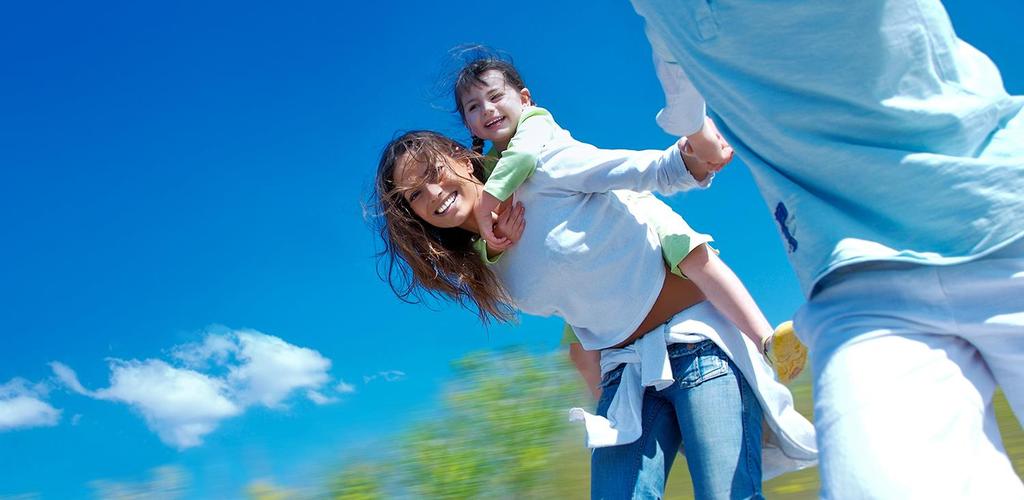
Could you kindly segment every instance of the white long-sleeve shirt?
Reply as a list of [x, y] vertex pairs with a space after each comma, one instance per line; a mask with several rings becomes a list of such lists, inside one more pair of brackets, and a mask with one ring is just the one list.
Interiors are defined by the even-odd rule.
[[[584, 349], [605, 349], [624, 341], [643, 321], [661, 291], [665, 269], [659, 238], [648, 214], [630, 195], [611, 190], [655, 191], [667, 194], [701, 185], [688, 172], [676, 145], [664, 151], [603, 150], [576, 141], [564, 130], [541, 150], [533, 176], [517, 190], [517, 199], [525, 206], [530, 220], [519, 241], [492, 267], [517, 307], [524, 312], [544, 316], [557, 315], [572, 325]], [[777, 473], [809, 465], [817, 457], [811, 424], [794, 412], [790, 393], [776, 381], [756, 350], [741, 333], [719, 315], [696, 329], [688, 327], [694, 322], [666, 323], [664, 334], [651, 333], [634, 345], [649, 347], [638, 351], [616, 350], [609, 359], [622, 354], [633, 371], [645, 366], [663, 376], [650, 385], [672, 376], [665, 353], [667, 342], [691, 341], [694, 334], [714, 340], [732, 358], [761, 401], [775, 441], [782, 444], [765, 449], [765, 470]], [[606, 445], [627, 443], [639, 437], [641, 400], [629, 395], [641, 394], [649, 381], [627, 375], [620, 385], [622, 403], [616, 404], [617, 422], [624, 425]], [[728, 328], [726, 336], [719, 335], [716, 329]]]
[[[518, 308], [527, 313], [544, 316], [558, 315], [572, 325], [584, 347], [589, 350], [603, 349], [617, 344], [626, 338], [638, 327], [653, 305], [660, 291], [665, 271], [659, 237], [644, 215], [624, 196], [611, 191], [617, 189], [660, 192], [666, 194], [700, 185], [688, 172], [675, 145], [664, 151], [603, 150], [576, 141], [564, 130], [562, 135], [542, 150], [533, 176], [518, 189], [517, 197], [529, 214], [529, 222], [516, 246], [510, 248], [493, 268]], [[579, 286], [566, 286], [584, 280]]]
[[667, 48], [656, 35], [650, 32], [650, 28], [644, 27], [652, 47], [652, 55], [656, 73], [665, 95], [665, 107], [656, 114], [656, 122], [668, 134], [682, 137], [691, 135], [701, 130], [705, 123], [706, 105], [704, 98], [691, 82], [684, 69], [675, 60]]

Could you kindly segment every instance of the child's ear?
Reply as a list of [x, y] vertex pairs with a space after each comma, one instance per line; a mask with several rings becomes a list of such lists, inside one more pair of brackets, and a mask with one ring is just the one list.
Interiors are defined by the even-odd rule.
[[519, 91], [522, 105], [526, 106], [533, 105], [532, 98], [529, 89], [524, 87], [520, 92]]

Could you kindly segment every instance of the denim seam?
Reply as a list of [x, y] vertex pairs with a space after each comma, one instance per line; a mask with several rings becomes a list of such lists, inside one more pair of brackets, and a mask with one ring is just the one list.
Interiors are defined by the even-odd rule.
[[[646, 429], [648, 432], [642, 432], [641, 436], [637, 443], [640, 450], [645, 450], [653, 432], [649, 432], [654, 421], [660, 414], [665, 407], [669, 405], [667, 401], [661, 398], [656, 398], [654, 401], [657, 406], [653, 406], [649, 412], [645, 412], [642, 416], [642, 429]], [[641, 452], [636, 454], [633, 470], [637, 471], [637, 476], [633, 485], [633, 495], [636, 496], [636, 489], [639, 484], [639, 473], [642, 469], [644, 454]], [[667, 484], [667, 475], [664, 479], [663, 489]], [[664, 449], [662, 453], [667, 453]]]
[[[751, 478], [752, 488], [756, 498], [760, 494], [763, 498], [762, 489], [762, 481], [758, 481], [754, 480], [754, 469], [755, 458], [752, 453], [757, 446], [752, 437], [751, 433], [747, 432], [747, 426], [751, 424], [749, 421], [751, 409], [750, 405], [751, 393], [752, 390], [746, 382], [742, 374], [738, 370], [734, 370], [737, 382], [739, 384], [742, 413], [743, 430], [745, 445], [745, 454], [747, 470], [747, 476]], [[760, 426], [762, 422], [756, 422], [756, 425]], [[755, 399], [754, 403], [759, 404]]]

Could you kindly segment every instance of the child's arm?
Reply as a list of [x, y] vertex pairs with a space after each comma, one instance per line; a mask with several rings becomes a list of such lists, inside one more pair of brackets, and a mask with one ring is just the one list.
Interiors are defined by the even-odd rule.
[[594, 193], [622, 189], [638, 191], [650, 191], [666, 194], [709, 185], [713, 171], [696, 168], [692, 165], [693, 157], [684, 155], [681, 150], [686, 140], [682, 138], [678, 143], [663, 151], [653, 150], [636, 151], [630, 150], [608, 150], [586, 146], [566, 148], [558, 153], [558, 162], [544, 171], [553, 188], [571, 192]]
[[483, 195], [474, 212], [483, 239], [488, 242], [489, 247], [502, 251], [512, 244], [507, 239], [494, 234], [489, 221], [492, 213], [497, 213], [499, 204], [509, 198], [535, 170], [538, 157], [542, 149], [550, 140], [557, 128], [549, 112], [542, 108], [531, 107], [523, 111], [515, 133], [485, 182]]
[[508, 245], [501, 247], [493, 246], [485, 240], [488, 254], [487, 262], [492, 263], [496, 262], [497, 258], [505, 250], [519, 241], [525, 227], [525, 220], [523, 216], [525, 210], [521, 203], [516, 202], [511, 208], [503, 209], [497, 217], [497, 221], [494, 227], [494, 233], [496, 237], [507, 239]]
[[713, 306], [726, 316], [734, 325], [752, 340], [763, 354], [765, 350], [765, 342], [771, 337], [773, 330], [743, 284], [732, 271], [706, 244], [701, 244], [688, 254], [679, 264], [679, 269], [696, 284]]
[[524, 209], [521, 203], [516, 202], [512, 207], [504, 210], [500, 215], [492, 216], [494, 227], [494, 234], [503, 238], [507, 238], [510, 243], [504, 248], [494, 248], [484, 239], [480, 238], [474, 242], [473, 246], [476, 252], [480, 254], [486, 264], [495, 264], [504, 250], [518, 242], [525, 228]]

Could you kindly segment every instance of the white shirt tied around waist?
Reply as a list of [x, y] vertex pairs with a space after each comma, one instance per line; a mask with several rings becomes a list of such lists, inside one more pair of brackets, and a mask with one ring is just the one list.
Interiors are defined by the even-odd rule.
[[703, 337], [713, 341], [733, 362], [757, 396], [769, 429], [762, 451], [762, 468], [764, 480], [784, 473], [814, 465], [818, 459], [813, 425], [796, 411], [789, 391], [775, 379], [774, 374], [755, 346], [708, 302], [703, 302], [678, 313], [665, 323], [627, 347], [602, 351], [601, 366], [603, 375], [625, 363], [619, 384], [608, 410], [608, 418], [592, 414], [580, 408], [570, 409], [570, 421], [584, 421], [587, 434], [587, 447], [594, 448], [627, 444], [640, 439], [644, 390], [649, 386], [661, 391], [673, 384], [675, 380], [667, 350], [667, 343], [690, 343]]

